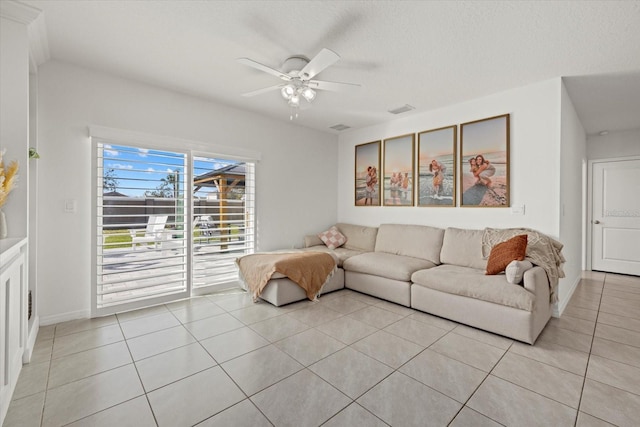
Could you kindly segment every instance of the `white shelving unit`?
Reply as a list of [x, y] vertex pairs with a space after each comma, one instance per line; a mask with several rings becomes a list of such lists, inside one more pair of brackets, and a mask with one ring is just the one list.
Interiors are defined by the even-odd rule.
[[[6, 215], [9, 231], [9, 238], [0, 240], [0, 426], [4, 421], [23, 363], [29, 363], [39, 327], [37, 281], [37, 162], [28, 158], [29, 147], [37, 148], [37, 78], [38, 66], [50, 59], [43, 14], [40, 10], [20, 2], [2, 0], [0, 4], [0, 73], [2, 77], [0, 81], [0, 148], [6, 150], [5, 159], [19, 162], [20, 184], [14, 188], [2, 209]], [[28, 320], [28, 298], [30, 290], [32, 298], [32, 316]]]
[[23, 359], [28, 342], [27, 303], [28, 278], [27, 257], [27, 238], [8, 238], [0, 241], [0, 365], [0, 425], [5, 418], [23, 363]]

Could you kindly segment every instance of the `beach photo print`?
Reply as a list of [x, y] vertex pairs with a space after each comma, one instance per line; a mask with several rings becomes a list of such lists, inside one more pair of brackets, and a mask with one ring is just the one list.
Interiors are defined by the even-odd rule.
[[462, 124], [460, 130], [460, 162], [461, 178], [460, 183], [461, 207], [509, 207], [509, 156], [510, 114], [503, 115]]
[[383, 183], [384, 189], [384, 193], [383, 206], [414, 206], [414, 134], [395, 137], [384, 140], [384, 179]]
[[418, 134], [418, 206], [441, 206], [456, 207], [456, 170], [455, 161], [456, 157], [457, 125], [425, 131]]
[[380, 166], [381, 141], [377, 141], [355, 146], [355, 206], [380, 206], [380, 183], [381, 179]]

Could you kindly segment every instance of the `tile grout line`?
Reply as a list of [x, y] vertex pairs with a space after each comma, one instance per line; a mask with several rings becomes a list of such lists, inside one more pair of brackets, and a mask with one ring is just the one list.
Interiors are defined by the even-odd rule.
[[136, 364], [127, 339], [120, 323], [120, 319], [116, 316], [117, 321], [124, 339], [125, 344], [131, 358], [132, 363], [137, 375], [144, 394], [145, 399], [153, 417], [156, 426], [158, 426], [158, 420], [152, 405], [151, 404], [148, 394], [145, 388], [141, 377]]
[[[598, 323], [607, 327], [611, 327], [625, 330], [633, 333], [640, 334], [640, 330], [634, 329], [630, 329], [626, 327], [602, 322]], [[640, 324], [640, 319], [638, 319], [617, 315], [620, 317], [627, 318], [625, 319], [635, 320], [639, 322]], [[640, 348], [640, 345], [626, 344], [635, 347]], [[614, 315], [611, 313], [603, 312], [603, 314], [610, 314]], [[615, 341], [610, 339], [609, 339], [609, 341]], [[626, 343], [622, 343], [620, 344], [624, 344]]]
[[472, 410], [501, 425], [505, 425], [485, 414], [480, 411], [468, 406], [467, 407], [468, 403], [471, 399], [477, 392], [485, 381], [490, 377], [492, 372], [506, 355], [513, 344], [513, 341], [509, 346], [507, 350], [505, 350], [501, 357], [496, 362], [490, 371], [486, 373], [486, 375], [483, 379], [473, 391], [469, 396], [462, 406], [458, 412], [454, 417], [451, 422], [453, 422], [460, 412], [466, 407]]
[[[568, 373], [579, 376], [583, 376], [584, 375], [578, 374], [576, 374], [576, 373], [560, 367], [556, 366], [546, 362], [535, 359], [532, 357], [515, 352], [512, 353], [514, 354], [521, 357], [526, 358], [532, 361], [540, 363], [550, 367], [555, 368]], [[568, 349], [587, 355], [588, 353], [568, 347], [556, 343], [552, 343], [550, 344], [558, 345], [564, 348]]]
[[591, 340], [589, 348], [589, 352], [587, 358], [587, 363], [585, 369], [578, 405], [576, 416], [574, 423], [574, 427], [577, 426], [578, 417], [581, 411], [582, 399], [583, 399], [585, 384], [586, 386], [587, 375], [589, 368], [591, 358], [591, 354], [593, 346], [593, 342], [595, 339], [596, 330], [597, 326], [597, 321], [600, 314], [600, 307], [602, 300], [602, 295], [604, 294], [604, 290], [606, 286], [606, 277], [607, 277], [606, 273], [602, 280], [602, 291], [598, 304], [598, 308], [596, 317], [595, 322], [594, 331]]
[[[588, 352], [581, 352], [578, 350], [572, 349], [576, 351], [587, 354], [587, 363], [584, 374], [582, 387], [580, 391], [580, 396], [578, 404], [576, 420], [575, 419], [574, 426], [577, 422], [577, 419], [579, 415], [580, 411], [580, 407], [582, 400], [587, 377], [587, 373], [589, 368], [589, 365], [591, 358], [593, 346], [595, 339], [595, 329], [599, 323], [598, 322], [600, 317], [602, 301], [605, 296], [605, 290], [607, 279], [607, 275], [603, 280], [603, 292], [598, 295], [597, 293], [593, 293], [598, 296], [599, 300], [597, 310], [592, 310], [596, 312], [596, 321], [591, 321], [587, 319], [576, 318], [570, 315], [566, 316], [574, 319], [592, 322], [594, 323], [594, 330], [592, 334], [591, 333], [591, 338]], [[397, 372], [397, 373], [405, 375], [399, 370], [408, 363], [413, 360], [433, 345], [452, 332], [457, 335], [477, 342], [483, 344], [503, 350], [502, 348], [493, 345], [480, 340], [474, 337], [469, 337], [455, 332], [457, 326], [449, 330], [434, 325], [427, 322], [420, 322], [420, 323], [443, 330], [445, 333], [435, 341], [410, 358], [396, 369], [392, 367], [392, 371], [391, 373], [368, 389], [357, 398], [359, 398], [368, 392], [390, 376]], [[71, 334], [57, 336], [54, 327], [54, 332], [52, 340], [51, 349], [51, 353], [49, 357], [49, 366], [47, 372], [47, 379], [44, 392], [44, 400], [41, 415], [40, 422], [41, 426], [44, 422], [44, 407], [45, 409], [49, 388], [49, 383], [51, 379], [52, 367], [52, 362], [56, 359], [53, 359], [53, 349], [55, 345], [57, 339], [78, 333], [80, 333], [99, 329], [111, 325], [105, 325], [97, 328], [92, 328], [82, 331], [78, 331]], [[501, 361], [507, 354], [512, 349], [514, 342], [511, 342], [498, 361], [494, 364], [489, 373], [487, 373], [485, 377], [482, 381], [471, 394], [453, 418], [452, 421], [456, 419], [454, 418], [466, 407], [481, 414], [485, 417], [485, 415], [467, 406], [467, 404], [469, 401], [486, 380], [492, 373]], [[171, 327], [156, 331], [149, 332], [132, 338], [131, 339], [137, 338], [154, 333], [159, 332], [179, 326], [181, 326], [186, 330], [188, 334], [192, 336], [195, 340], [205, 351], [213, 360], [225, 373], [238, 388], [242, 391], [242, 390], [216, 360], [204, 347], [200, 339], [194, 337], [192, 333], [186, 328], [184, 323], [178, 320], [180, 324]], [[373, 334], [377, 332], [382, 331], [386, 332], [405, 340], [413, 343], [413, 341], [407, 339], [399, 336], [389, 331], [385, 331], [385, 328], [407, 319], [414, 313], [409, 314], [405, 315], [400, 314], [386, 308], [373, 304], [366, 304], [369, 306], [373, 306], [397, 315], [402, 316], [401, 318], [382, 328], [375, 327], [377, 330], [371, 333]], [[252, 396], [263, 391], [267, 389], [304, 370], [309, 370], [313, 374], [318, 377], [323, 381], [329, 384], [332, 388], [337, 389], [337, 388], [314, 372], [309, 369], [312, 364], [308, 366], [301, 364], [303, 368], [294, 373], [263, 389], [253, 394]], [[137, 369], [136, 361], [133, 360], [133, 356], [131, 352], [128, 341], [129, 339], [124, 336], [124, 332], [119, 318], [116, 316], [116, 322], [118, 325], [123, 336], [125, 344], [127, 347], [128, 351], [137, 373], [140, 381], [142, 383], [139, 371]], [[73, 355], [94, 349], [103, 347], [115, 344], [122, 341], [118, 341], [102, 345], [88, 349], [80, 351], [66, 355], [55, 358], [57, 359]], [[338, 415], [344, 409], [354, 403], [357, 404], [356, 399], [352, 399], [347, 396], [351, 401], [351, 403], [347, 405], [331, 417], [328, 419], [331, 419]], [[317, 329], [318, 325], [314, 326], [306, 325], [308, 327], [307, 331], [312, 329], [323, 334], [335, 339], [326, 333], [321, 330]], [[556, 367], [547, 363], [538, 361], [527, 356], [518, 354], [520, 356], [548, 365], [562, 370], [566, 372], [573, 373], [573, 372], [564, 370], [564, 369]], [[449, 397], [445, 394], [419, 381], [412, 378], [414, 377], [406, 376], [420, 383], [444, 396]], [[144, 393], [157, 425], [157, 419], [155, 419], [155, 415], [148, 399], [148, 394], [143, 386]], [[210, 416], [207, 419], [211, 418], [224, 411], [242, 402], [242, 400], [235, 404], [223, 409], [217, 413]], [[351, 346], [356, 343], [347, 344], [342, 342], [340, 343], [345, 345], [339, 351], [345, 348], [349, 347], [355, 351], [360, 352]], [[539, 393], [535, 392], [534, 393], [541, 395], [541, 396], [566, 406], [568, 406], [563, 403]], [[280, 315], [261, 320], [260, 322], [253, 322], [255, 323], [259, 323], [263, 321], [269, 320], [279, 316], [291, 313], [292, 312], [285, 312]], [[329, 307], [325, 307], [323, 308], [337, 312], [343, 317], [349, 315], [340, 312], [336, 310], [333, 310]], [[104, 411], [112, 407], [101, 410], [82, 418], [83, 419]], [[241, 321], [244, 325], [240, 328], [248, 328], [252, 331], [251, 324], [246, 324]], [[334, 352], [313, 363], [316, 363], [329, 357], [337, 352]], [[619, 362], [616, 360], [605, 357], [605, 359], [611, 360], [620, 363], [633, 367], [633, 365], [629, 365], [623, 362]], [[248, 401], [249, 399], [254, 406], [255, 405], [249, 396], [243, 391], [243, 393]], [[150, 313], [148, 316], [144, 316], [137, 319], [130, 320], [128, 321], [133, 321], [146, 318], [145, 317], [153, 316]], [[574, 331], [570, 329], [563, 328], [558, 326], [561, 330], [562, 329], [573, 332], [580, 333], [579, 331]], [[168, 309], [167, 311], [172, 313], [173, 317], [177, 318], [176, 314], [172, 310]], [[129, 401], [142, 396], [137, 396], [124, 402], [120, 402], [118, 405]], [[613, 325], [608, 325], [617, 328], [628, 330], [626, 328]], [[221, 335], [232, 331], [227, 331], [220, 334], [215, 335], [206, 339]], [[368, 409], [361, 406], [366, 411], [370, 413], [377, 418], [378, 418], [375, 414], [371, 413]], [[180, 379], [180, 380], [192, 376], [198, 373], [195, 373], [184, 377]], [[521, 387], [517, 384], [511, 382], [507, 380], [504, 380], [518, 387]], [[172, 349], [165, 351], [158, 354], [162, 354], [176, 349]], [[185, 345], [177, 347], [181, 348], [189, 345], [194, 343], [190, 343]], [[627, 392], [627, 391], [614, 386], [611, 387]], [[270, 343], [267, 345], [272, 345], [276, 344], [266, 340]], [[556, 343], [554, 344], [559, 345], [562, 347], [567, 347], [560, 344]], [[365, 356], [370, 358], [372, 357], [362, 353]], [[457, 361], [466, 365], [471, 366], [463, 362]], [[524, 387], [522, 388], [526, 390], [533, 391]], [[414, 343], [418, 345], [422, 347], [422, 344]], [[120, 367], [109, 369], [107, 371], [115, 369]], [[182, 309], [187, 309], [190, 307], [180, 308]], [[367, 337], [364, 337], [357, 341], [357, 342]], [[605, 338], [602, 338], [603, 340], [610, 341]], [[235, 318], [230, 312], [226, 312], [228, 313]], [[260, 413], [264, 414], [256, 407]], [[292, 357], [292, 359], [297, 361], [298, 360]], [[90, 377], [96, 375], [96, 374], [88, 376]], [[618, 343], [621, 344], [630, 345], [623, 343]], [[600, 381], [593, 380], [592, 381], [598, 382]], [[299, 308], [304, 310], [304, 307]], [[636, 346], [631, 345], [632, 348]], [[154, 355], [147, 357], [152, 357], [156, 355]], [[339, 390], [340, 393], [345, 394]], [[237, 328], [233, 330], [241, 329]], [[617, 341], [611, 341], [617, 343]], [[451, 360], [457, 360], [456, 358]], [[242, 309], [240, 308], [235, 311]], [[450, 356], [442, 355], [448, 357]], [[389, 366], [384, 363], [384, 365]], [[177, 380], [173, 382], [180, 381]], [[636, 393], [628, 392], [634, 394]], [[140, 360], [147, 359], [145, 358]], [[212, 301], [214, 304], [216, 303]], [[368, 336], [372, 334], [366, 335]], [[607, 385], [609, 384], [603, 383]], [[365, 309], [366, 307], [362, 308]]]
[[[395, 373], [406, 375], [399, 371], [401, 367], [408, 363], [420, 354], [425, 351], [428, 347], [426, 347], [419, 352], [397, 368], [397, 369], [392, 367], [381, 361], [371, 356], [360, 351], [352, 346], [354, 344], [365, 339], [370, 336], [376, 333], [385, 330], [383, 329], [387, 327], [406, 319], [411, 315], [407, 315], [388, 325], [383, 328], [379, 328], [370, 324], [377, 330], [367, 335], [352, 343], [347, 345], [338, 351], [344, 350], [345, 348], [349, 348], [354, 351], [383, 365], [391, 369], [390, 373], [382, 378], [371, 386], [365, 390], [355, 398], [348, 396], [343, 392], [316, 373], [309, 369], [312, 373], [346, 396], [351, 399], [351, 403], [341, 410], [336, 413], [327, 420], [321, 424], [324, 425], [332, 419], [339, 415], [343, 410], [352, 405], [355, 404], [372, 415], [373, 416], [378, 419], [386, 425], [388, 424], [367, 408], [359, 404], [357, 400], [366, 394], [370, 391], [388, 378]], [[443, 395], [448, 398], [450, 397], [438, 391], [419, 381], [412, 378], [413, 377], [408, 377]], [[330, 355], [322, 359], [314, 363], [314, 364], [319, 362], [329, 357]], [[420, 345], [422, 348], [422, 345], [417, 343], [413, 344]], [[443, 335], [443, 336], [447, 335], [448, 331]], [[398, 314], [399, 313], [391, 312], [394, 314]], [[354, 319], [352, 319], [359, 322], [361, 321]], [[435, 341], [437, 341], [442, 338], [442, 335], [439, 339]], [[412, 341], [406, 340], [409, 342], [413, 343]], [[348, 317], [348, 314], [343, 315]], [[374, 306], [373, 304], [368, 306]], [[397, 338], [405, 339], [401, 337]], [[361, 309], [368, 308], [365, 307]], [[382, 309], [382, 307], [377, 307]], [[338, 353], [335, 352], [331, 354]], [[367, 324], [362, 322], [360, 323]], [[391, 333], [386, 331], [384, 332]], [[390, 312], [390, 310], [386, 310]], [[395, 334], [391, 334], [395, 336]]]
[[[337, 415], [344, 409], [352, 404], [356, 403], [357, 398], [353, 399], [349, 396], [348, 396], [343, 392], [311, 370], [308, 367], [318, 362], [327, 358], [341, 350], [347, 347], [351, 347], [352, 344], [356, 344], [354, 343], [347, 345], [339, 350], [330, 354], [315, 362], [308, 366], [305, 366], [296, 359], [287, 353], [275, 346], [275, 343], [291, 337], [290, 337], [286, 337], [282, 339], [275, 342], [270, 342], [270, 345], [274, 345], [277, 349], [281, 351], [298, 363], [303, 366], [303, 368], [289, 375], [270, 385], [254, 393], [250, 396], [247, 395], [247, 398], [255, 405], [251, 399], [251, 396], [254, 396], [263, 391], [268, 389], [281, 382], [303, 371], [304, 370], [308, 370], [312, 374], [316, 376], [321, 380], [326, 383], [330, 386], [335, 389], [340, 393], [346, 396], [351, 402], [323, 423], [324, 424]], [[391, 373], [383, 378], [372, 386], [363, 392], [358, 398], [365, 394], [398, 370], [394, 368], [387, 365], [387, 364], [361, 352], [354, 348], [351, 349], [353, 350], [382, 364], [392, 369]], [[292, 336], [298, 335], [302, 333], [306, 332], [312, 329], [324, 334], [324, 332], [317, 330], [316, 327], [321, 325], [312, 326], [303, 322], [302, 323], [309, 327], [306, 330], [293, 335]], [[369, 336], [375, 333], [384, 330], [374, 326], [377, 330], [371, 334], [367, 335]], [[260, 411], [265, 417], [270, 423], [271, 421], [265, 414]], [[368, 412], [371, 413], [368, 409], [363, 407], [359, 405]], [[345, 317], [346, 315], [338, 312], [342, 316], [340, 317]], [[361, 340], [366, 338], [365, 336], [359, 340], [355, 342], [357, 342]], [[221, 367], [230, 378], [230, 375]], [[341, 341], [329, 336], [331, 338], [335, 339], [343, 344]], [[398, 320], [399, 321], [407, 317], [406, 316]], [[376, 415], [372, 413], [372, 415], [379, 419]], [[245, 392], [238, 386], [243, 393]], [[324, 308], [329, 309], [329, 306]], [[250, 353], [257, 350], [252, 350], [254, 351], [248, 352]], [[327, 324], [332, 321], [328, 321]], [[422, 350], [419, 354], [425, 350]], [[268, 318], [264, 320], [269, 320]], [[364, 307], [364, 309], [368, 307]], [[398, 372], [401, 374], [403, 373]], [[368, 305], [371, 306], [373, 305]], [[331, 310], [334, 311], [336, 310]], [[289, 313], [284, 313], [287, 314]], [[393, 313], [396, 314], [398, 313]], [[263, 348], [265, 347], [260, 347]], [[401, 365], [402, 366], [405, 364]]]
[[[425, 351], [431, 348], [435, 344], [450, 334], [454, 333], [455, 327], [448, 331], [424, 349], [401, 365], [395, 372], [402, 374], [446, 397], [458, 403], [462, 404], [461, 408], [456, 413], [449, 423], [452, 423], [465, 406], [466, 407], [468, 402], [485, 380], [489, 377], [490, 373], [505, 355], [512, 346], [513, 341], [506, 350], [491, 346], [505, 351], [495, 364], [491, 371], [487, 372], [454, 358], [431, 349], [430, 351], [434, 352], [442, 356], [458, 362], [482, 372], [486, 373], [485, 377], [469, 396], [465, 402], [460, 402], [453, 398], [436, 389], [431, 386], [401, 372], [400, 369]], [[468, 337], [462, 336], [487, 345], [492, 345]], [[475, 411], [490, 419], [492, 419], [481, 412]], [[456, 334], [457, 335], [461, 336], [463, 335]], [[475, 410], [469, 407], [469, 409]]]
[[[635, 349], [640, 349], [640, 347], [631, 344], [623, 343], [617, 341], [602, 337], [598, 336], [599, 339], [605, 341], [619, 345], [622, 345], [634, 348]], [[612, 359], [609, 357], [598, 355], [594, 355], [600, 357], [610, 360], [640, 369], [640, 366], [632, 365], [628, 363], [619, 361], [615, 359]], [[595, 335], [594, 338], [596, 338]]]
[[43, 426], [44, 424], [44, 415], [47, 401], [48, 393], [48, 388], [49, 380], [51, 372], [51, 366], [53, 358], [53, 350], [56, 340], [56, 333], [57, 325], [54, 325], [53, 332], [52, 346], [51, 353], [49, 360], [49, 368], [47, 374], [47, 380], [45, 385], [44, 396], [41, 414], [40, 421], [40, 425]]
[[[220, 411], [211, 415], [203, 420], [199, 421], [198, 424], [203, 422], [214, 417], [222, 412], [227, 410], [241, 403], [245, 400], [248, 400], [264, 417], [273, 427], [273, 423], [271, 421], [255, 404], [246, 393], [224, 368], [221, 362], [220, 364], [210, 352], [202, 345], [201, 341], [197, 338], [185, 327], [188, 333], [190, 333], [207, 353], [216, 361], [217, 365], [220, 369], [238, 389], [246, 398], [236, 403], [235, 404], [223, 409]], [[264, 346], [259, 348], [235, 357], [225, 361], [224, 363], [228, 362], [242, 356], [266, 347]], [[237, 328], [211, 337], [204, 338], [205, 340], [230, 332], [240, 329], [241, 328]], [[247, 324], [242, 327], [248, 328], [253, 331]], [[266, 346], [274, 344], [270, 342], [268, 342], [270, 343]], [[224, 311], [229, 315], [231, 313]], [[263, 337], [265, 340], [267, 339]], [[253, 332], [257, 333], [256, 331]]]

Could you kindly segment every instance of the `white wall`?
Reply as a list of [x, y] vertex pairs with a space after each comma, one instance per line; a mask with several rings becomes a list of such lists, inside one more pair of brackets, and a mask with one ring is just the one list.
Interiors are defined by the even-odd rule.
[[[440, 109], [416, 114], [384, 124], [356, 130], [340, 135], [339, 157], [340, 161], [338, 215], [339, 221], [373, 225], [384, 223], [406, 223], [432, 225], [442, 227], [454, 226], [472, 228], [523, 226], [534, 228], [557, 237], [559, 232], [558, 227], [559, 198], [560, 124], [559, 97], [560, 79], [551, 80]], [[511, 205], [526, 204], [525, 216], [511, 214], [510, 209], [485, 208], [371, 207], [354, 206], [354, 146], [362, 143], [471, 121], [503, 114], [511, 113], [510, 167]]]
[[[312, 130], [155, 87], [52, 61], [39, 68], [39, 172], [39, 273], [40, 313], [44, 324], [88, 315], [90, 307], [91, 265], [91, 149], [87, 126], [96, 125], [195, 141], [210, 145], [216, 152], [222, 145], [260, 152], [262, 158], [257, 167], [257, 217], [260, 251], [301, 245], [302, 236], [323, 228], [336, 221], [337, 155], [337, 138], [333, 135]], [[76, 214], [63, 213], [64, 199], [76, 199], [79, 207]]]
[[[350, 222], [375, 226], [384, 223], [404, 223], [421, 224], [442, 227], [461, 227], [481, 229], [485, 227], [531, 227], [560, 240], [561, 182], [565, 182], [564, 191], [572, 191], [577, 183], [581, 182], [581, 172], [572, 167], [562, 179], [561, 174], [561, 79], [557, 78], [440, 109], [416, 114], [384, 124], [351, 131], [340, 135], [339, 158], [339, 181], [341, 185], [338, 191], [338, 219], [342, 222]], [[525, 215], [512, 214], [510, 209], [487, 208], [363, 207], [354, 207], [354, 149], [355, 145], [385, 138], [458, 124], [498, 115], [511, 113], [510, 164], [511, 206], [525, 204]], [[575, 245], [579, 244], [573, 231], [569, 234], [572, 265], [565, 265], [566, 270], [573, 272], [581, 267], [579, 259], [574, 256]], [[571, 136], [573, 146], [565, 151], [567, 155], [579, 151], [578, 140]], [[576, 199], [571, 201], [570, 214], [574, 215], [574, 208], [579, 208], [579, 191]], [[561, 279], [560, 292], [561, 298], [568, 281], [573, 282], [573, 278]], [[569, 129], [580, 134], [573, 121]], [[576, 222], [580, 221], [581, 213], [577, 213]]]
[[640, 128], [632, 130], [613, 132], [607, 135], [592, 135], [587, 137], [587, 159], [592, 160], [621, 157], [640, 156]]
[[28, 226], [28, 194], [29, 184], [28, 161], [29, 133], [29, 50], [27, 25], [4, 18], [0, 19], [0, 149], [6, 149], [4, 160], [6, 167], [13, 159], [19, 162], [19, 179], [2, 209], [5, 213], [8, 227], [8, 237], [26, 237]]
[[561, 163], [560, 174], [560, 240], [564, 245], [563, 254], [566, 259], [564, 267], [566, 278], [562, 280], [558, 290], [560, 303], [558, 308], [559, 314], [563, 311], [580, 279], [584, 259], [583, 250], [583, 242], [586, 238], [585, 225], [583, 221], [583, 215], [585, 207], [585, 198], [583, 172], [586, 161], [586, 133], [578, 117], [574, 106], [563, 83], [561, 93], [561, 148], [560, 159]]

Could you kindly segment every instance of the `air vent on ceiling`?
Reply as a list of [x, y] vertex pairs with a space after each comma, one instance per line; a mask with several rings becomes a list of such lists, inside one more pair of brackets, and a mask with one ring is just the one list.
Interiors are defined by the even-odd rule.
[[400, 114], [414, 109], [416, 108], [408, 104], [405, 104], [405, 105], [398, 108], [392, 110], [388, 110], [389, 113], [396, 114]]
[[343, 124], [338, 124], [336, 125], [330, 127], [330, 128], [338, 131], [342, 131], [350, 128], [351, 127]]

